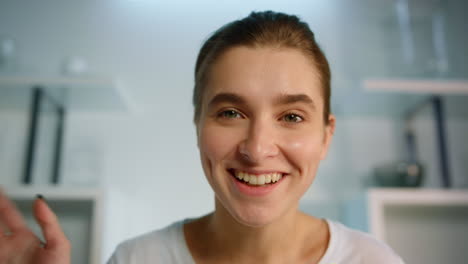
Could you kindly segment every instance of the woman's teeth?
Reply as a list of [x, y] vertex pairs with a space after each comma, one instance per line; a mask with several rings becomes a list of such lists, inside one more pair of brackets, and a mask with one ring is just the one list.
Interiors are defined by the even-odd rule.
[[242, 180], [247, 183], [251, 185], [259, 185], [259, 186], [277, 182], [278, 181], [282, 178], [282, 173], [273, 173], [257, 175], [250, 174], [243, 172], [235, 172], [235, 177], [240, 180]]

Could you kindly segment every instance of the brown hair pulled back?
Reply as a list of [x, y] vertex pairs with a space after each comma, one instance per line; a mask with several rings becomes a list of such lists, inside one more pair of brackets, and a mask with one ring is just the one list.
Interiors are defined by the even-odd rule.
[[205, 42], [200, 51], [196, 62], [195, 73], [195, 85], [193, 94], [194, 116], [194, 122], [198, 123], [201, 113], [202, 101], [208, 74], [211, 66], [217, 58], [229, 49], [237, 46], [258, 47], [289, 48], [297, 49], [310, 57], [313, 65], [315, 65], [322, 83], [324, 104], [324, 121], [327, 125], [330, 112], [330, 98], [331, 92], [330, 83], [331, 75], [328, 61], [315, 40], [314, 34], [305, 22], [301, 21], [297, 16], [269, 11], [263, 12], [253, 12], [248, 16], [240, 20], [234, 21], [225, 25], [219, 29]]

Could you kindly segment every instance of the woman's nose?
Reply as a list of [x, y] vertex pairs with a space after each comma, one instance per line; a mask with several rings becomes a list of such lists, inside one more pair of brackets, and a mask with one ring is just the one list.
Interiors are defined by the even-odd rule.
[[239, 145], [239, 152], [242, 157], [248, 162], [257, 164], [262, 162], [264, 160], [278, 155], [279, 151], [275, 134], [274, 127], [268, 125], [263, 123], [258, 122], [252, 124], [249, 128], [245, 138]]

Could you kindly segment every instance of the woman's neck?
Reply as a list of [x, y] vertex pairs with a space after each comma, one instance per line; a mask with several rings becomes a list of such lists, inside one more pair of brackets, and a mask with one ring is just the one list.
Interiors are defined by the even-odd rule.
[[328, 230], [322, 221], [299, 212], [297, 208], [292, 208], [281, 217], [272, 222], [261, 227], [251, 227], [240, 223], [231, 216], [222, 205], [216, 203], [216, 211], [194, 222], [192, 228], [198, 234], [190, 237], [190, 225], [186, 229], [186, 235], [188, 244], [195, 259], [200, 259], [204, 263], [214, 261], [220, 263], [224, 262], [237, 263], [296, 263], [303, 257], [308, 259], [315, 258], [311, 255], [318, 255], [322, 256], [328, 243]]

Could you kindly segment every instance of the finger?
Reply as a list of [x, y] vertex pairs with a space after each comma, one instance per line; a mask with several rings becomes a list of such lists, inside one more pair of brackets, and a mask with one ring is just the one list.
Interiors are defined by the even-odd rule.
[[[14, 233], [27, 228], [24, 220], [20, 213], [17, 209], [15, 205], [8, 198], [4, 193], [2, 189], [0, 189], [0, 227], [5, 228]], [[4, 232], [8, 230], [2, 230]]]
[[70, 247], [68, 241], [59, 224], [57, 217], [49, 207], [41, 195], [38, 196], [34, 203], [34, 215], [37, 221], [41, 228], [44, 237], [46, 241], [46, 249], [54, 250], [66, 247]]

